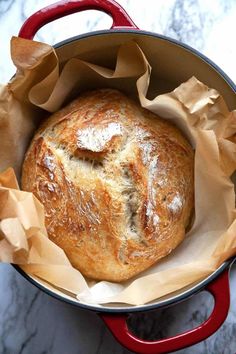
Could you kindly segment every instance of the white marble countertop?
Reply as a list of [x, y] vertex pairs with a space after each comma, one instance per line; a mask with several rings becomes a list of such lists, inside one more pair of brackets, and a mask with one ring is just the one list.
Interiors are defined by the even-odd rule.
[[[130, 353], [117, 343], [96, 314], [67, 305], [52, 298], [37, 289], [20, 276], [11, 266], [2, 263], [0, 270], [0, 354], [7, 354], [112, 354]], [[236, 49], [235, 40], [236, 0], [147, 0], [143, 1], [127, 0], [119, 0], [120, 4], [125, 8], [139, 28], [163, 34], [186, 43], [202, 52], [217, 64], [236, 82]], [[203, 292], [183, 303], [164, 310], [143, 314], [132, 315], [130, 322], [131, 327], [139, 334], [148, 339], [154, 339], [169, 336], [194, 327], [206, 319], [210, 312], [213, 305], [211, 297]], [[48, 0], [0, 0], [0, 82], [5, 83], [14, 72], [14, 68], [10, 61], [9, 42], [12, 35], [16, 35], [25, 19], [37, 10], [54, 1]], [[56, 21], [39, 31], [36, 39], [52, 44], [74, 35], [99, 29], [109, 28], [111, 20], [107, 15], [94, 11], [78, 14]], [[184, 354], [235, 354], [236, 350], [236, 266], [232, 266], [230, 279], [231, 289], [231, 305], [229, 314], [224, 324], [213, 336], [201, 343], [178, 352]]]

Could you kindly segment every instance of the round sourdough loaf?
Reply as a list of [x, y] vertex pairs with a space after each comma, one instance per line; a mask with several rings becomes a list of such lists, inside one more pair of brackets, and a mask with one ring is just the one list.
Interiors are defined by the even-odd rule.
[[175, 126], [151, 113], [118, 91], [111, 89], [103, 89], [85, 93], [45, 121], [36, 133], [26, 154], [22, 174], [22, 189], [34, 193], [45, 207], [45, 220], [49, 238], [64, 250], [73, 266], [86, 276], [93, 279], [120, 282], [133, 277], [167, 255], [183, 240], [193, 211], [194, 199], [194, 183], [193, 179], [194, 155], [192, 148], [180, 132]]

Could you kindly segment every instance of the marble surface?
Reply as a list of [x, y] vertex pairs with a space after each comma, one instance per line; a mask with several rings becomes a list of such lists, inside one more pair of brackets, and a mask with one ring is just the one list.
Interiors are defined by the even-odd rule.
[[[18, 274], [10, 265], [0, 264], [0, 354], [112, 354], [130, 353], [118, 344], [95, 313], [84, 311], [60, 302], [39, 291]], [[204, 53], [217, 64], [236, 82], [236, 71], [235, 67], [236, 57], [235, 32], [236, 10], [236, 0], [147, 0], [143, 1], [127, 0], [119, 0], [138, 26], [143, 29], [164, 34], [188, 44]], [[135, 333], [142, 337], [150, 340], [169, 336], [194, 327], [206, 319], [212, 309], [213, 301], [209, 294], [203, 292], [186, 301], [170, 308], [143, 314], [130, 315], [129, 325]], [[14, 72], [14, 68], [10, 61], [9, 42], [12, 35], [16, 35], [25, 19], [37, 10], [53, 2], [49, 0], [0, 0], [0, 82], [5, 83]], [[38, 32], [36, 39], [52, 44], [77, 34], [110, 27], [111, 20], [107, 15], [94, 11], [90, 11], [86, 13], [73, 15], [46, 26]], [[236, 266], [233, 266], [230, 274], [231, 298], [231, 305], [229, 314], [223, 326], [212, 336], [203, 342], [178, 352], [184, 354], [236, 354]]]

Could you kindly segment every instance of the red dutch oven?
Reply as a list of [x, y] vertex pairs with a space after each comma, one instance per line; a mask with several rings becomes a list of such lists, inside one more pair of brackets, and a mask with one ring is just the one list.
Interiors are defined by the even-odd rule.
[[[77, 300], [28, 275], [17, 266], [14, 267], [28, 280], [46, 293], [60, 300], [88, 310], [96, 311], [101, 317], [116, 339], [125, 347], [134, 352], [147, 354], [168, 353], [193, 345], [211, 336], [223, 323], [227, 316], [230, 303], [229, 280], [229, 270], [235, 259], [231, 259], [225, 262], [212, 274], [200, 282], [189, 287], [148, 304], [140, 306], [118, 305], [93, 305], [81, 303]], [[105, 12], [112, 17], [113, 23], [110, 30], [99, 31], [74, 37], [60, 43], [54, 46], [61, 64], [65, 63], [68, 59], [78, 56], [85, 60], [93, 60], [96, 52], [96, 61], [109, 63], [114, 53], [108, 49], [112, 46], [118, 46], [124, 42], [133, 39], [140, 45], [152, 67], [152, 76], [157, 79], [161, 86], [159, 93], [171, 90], [194, 75], [205, 83], [221, 92], [230, 110], [236, 107], [236, 86], [225, 73], [206, 57], [192, 48], [179, 42], [161, 35], [141, 30], [135, 24], [121, 6], [112, 0], [65, 0], [49, 6], [33, 14], [23, 25], [19, 33], [20, 38], [32, 39], [38, 30], [47, 23], [73, 13], [92, 9]], [[138, 338], [129, 331], [127, 324], [127, 318], [130, 313], [159, 309], [182, 301], [202, 290], [206, 290], [212, 294], [215, 301], [213, 310], [209, 318], [199, 326], [176, 336], [156, 341], [146, 341]]]

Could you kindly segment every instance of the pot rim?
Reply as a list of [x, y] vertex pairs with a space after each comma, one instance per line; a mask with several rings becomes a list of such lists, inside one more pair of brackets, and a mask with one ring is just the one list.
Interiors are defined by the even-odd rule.
[[188, 45], [177, 40], [171, 38], [167, 36], [148, 31], [137, 29], [110, 29], [108, 30], [100, 30], [77, 35], [61, 41], [53, 45], [54, 48], [57, 49], [72, 42], [94, 36], [103, 35], [110, 35], [116, 33], [131, 33], [136, 35], [140, 35], [140, 34], [161, 39], [162, 40], [166, 41], [183, 48], [184, 49], [199, 57], [214, 69], [227, 83], [230, 86], [234, 93], [236, 93], [236, 85], [224, 71], [216, 64], [210, 59], [206, 56], [194, 48]]
[[[180, 294], [172, 296], [172, 297], [166, 300], [161, 300], [156, 303], [140, 305], [135, 306], [131, 305], [123, 307], [115, 306], [117, 307], [90, 304], [79, 302], [76, 300], [71, 300], [60, 295], [52, 291], [35, 280], [21, 269], [19, 265], [11, 264], [25, 279], [42, 291], [56, 299], [77, 307], [101, 313], [126, 313], [146, 311], [150, 311], [156, 309], [165, 307], [176, 304], [184, 300], [202, 290], [211, 282], [219, 276], [224, 270], [232, 265], [236, 259], [236, 257], [234, 257], [226, 261], [211, 274], [197, 284], [186, 290]], [[112, 29], [108, 30], [102, 30], [90, 32], [84, 34], [73, 36], [52, 46], [56, 49], [75, 41], [98, 35], [110, 35], [114, 33], [131, 33], [135, 35], [145, 35], [161, 39], [162, 40], [167, 41], [184, 49], [199, 57], [215, 70], [226, 82], [235, 94], [236, 92], [236, 85], [222, 69], [202, 53], [188, 45], [164, 35], [157, 34], [153, 32], [136, 29]]]
[[20, 268], [20, 266], [14, 264], [10, 264], [15, 268], [15, 270], [19, 273], [27, 280], [33, 285], [37, 287], [40, 290], [56, 299], [82, 309], [94, 311], [100, 313], [129, 313], [138, 312], [149, 311], [171, 306], [183, 301], [199, 292], [205, 288], [209, 283], [214, 281], [223, 271], [230, 268], [236, 259], [235, 257], [231, 259], [226, 261], [211, 274], [196, 285], [194, 285], [180, 294], [174, 296], [169, 299], [165, 300], [158, 300], [157, 299], [158, 303], [154, 303], [141, 305], [113, 306], [115, 307], [110, 306], [93, 304], [84, 303], [77, 300], [71, 300], [60, 295], [54, 292], [40, 283], [35, 280], [29, 275]]

